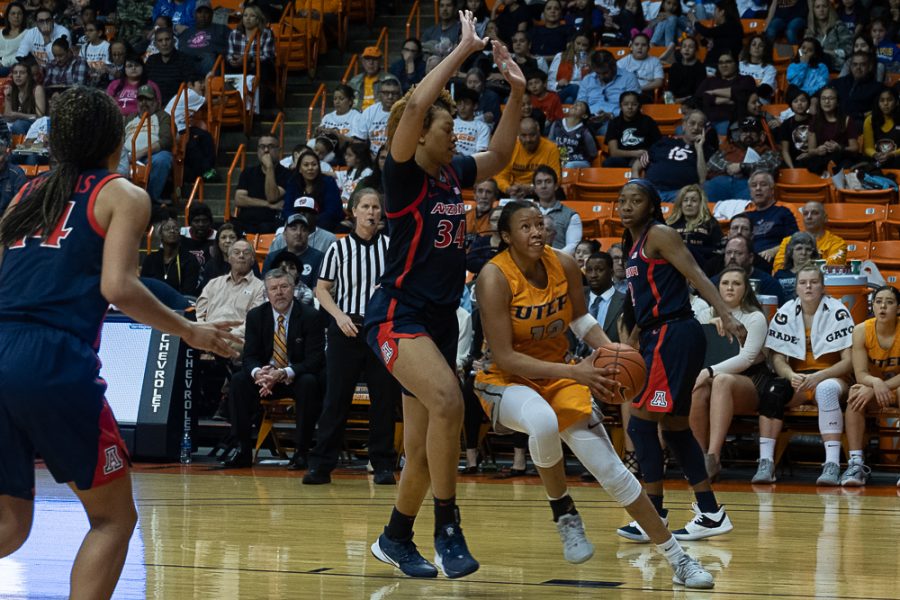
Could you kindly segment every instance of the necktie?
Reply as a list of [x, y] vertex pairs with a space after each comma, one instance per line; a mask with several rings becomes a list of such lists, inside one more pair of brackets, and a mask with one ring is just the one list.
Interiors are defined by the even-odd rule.
[[602, 297], [597, 295], [591, 304], [590, 311], [591, 315], [595, 317], [602, 328], [604, 324], [599, 322], [599, 310]]
[[279, 315], [277, 325], [276, 332], [274, 337], [273, 352], [273, 356], [274, 366], [280, 368], [285, 368], [288, 364], [286, 342], [286, 333], [284, 324], [285, 318], [283, 315]]

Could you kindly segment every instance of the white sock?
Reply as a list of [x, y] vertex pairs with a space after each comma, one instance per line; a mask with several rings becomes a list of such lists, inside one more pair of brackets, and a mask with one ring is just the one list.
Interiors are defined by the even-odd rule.
[[859, 464], [864, 464], [864, 455], [863, 450], [852, 450], [849, 452], [850, 458], [850, 463], [856, 462]]
[[477, 457], [478, 453], [477, 449], [466, 449], [466, 467], [473, 467], [477, 466]]
[[826, 441], [824, 443], [826, 454], [826, 463], [830, 462], [838, 464], [840, 463], [840, 457], [841, 441]]
[[526, 460], [526, 454], [524, 448], [514, 448], [514, 457], [513, 461], [512, 468], [518, 470], [525, 470], [527, 465]]
[[667, 560], [673, 567], [677, 565], [685, 553], [678, 541], [672, 536], [665, 542], [656, 546], [658, 550]]
[[569, 492], [567, 488], [559, 497], [553, 497], [548, 494], [547, 497], [548, 501], [555, 501], [560, 500], [564, 498], [569, 495]]
[[774, 462], [774, 455], [776, 440], [772, 438], [759, 437], [760, 453], [760, 459], [767, 459]]

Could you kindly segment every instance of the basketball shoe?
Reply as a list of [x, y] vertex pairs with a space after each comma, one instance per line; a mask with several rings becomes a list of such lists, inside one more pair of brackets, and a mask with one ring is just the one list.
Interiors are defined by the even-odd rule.
[[871, 471], [860, 459], [851, 459], [846, 470], [840, 477], [840, 485], [846, 487], [856, 487], [865, 486], [869, 475]]
[[564, 558], [569, 562], [575, 564], [580, 564], [590, 559], [594, 553], [594, 546], [586, 537], [582, 519], [579, 514], [563, 514], [556, 523], [556, 526], [563, 544]]
[[773, 461], [769, 459], [761, 458], [759, 461], [758, 469], [751, 481], [751, 483], [758, 484], [768, 484], [773, 483], [777, 480], [774, 473], [775, 469], [775, 465]]
[[714, 587], [714, 581], [712, 575], [703, 568], [699, 562], [685, 553], [681, 558], [676, 565], [673, 565], [674, 573], [672, 579], [673, 583], [693, 589], [710, 589]]
[[[650, 538], [637, 522], [638, 521], [633, 521], [626, 525], [617, 529], [616, 533], [622, 537], [637, 542], [646, 543], [650, 542]], [[668, 517], [667, 519], [668, 510], [665, 510], [664, 514], [661, 518], [665, 526], [668, 527]]]
[[823, 466], [823, 470], [816, 482], [816, 486], [840, 486], [840, 467], [837, 463], [831, 462], [826, 462]]
[[718, 511], [714, 513], [703, 513], [695, 502], [691, 507], [695, 513], [695, 518], [688, 522], [684, 528], [673, 532], [674, 537], [680, 541], [689, 541], [702, 539], [724, 534], [729, 532], [733, 529], [733, 525], [725, 511], [724, 506], [720, 506]]
[[452, 523], [443, 526], [435, 537], [435, 565], [449, 578], [457, 578], [465, 576], [477, 571], [480, 565], [474, 558], [469, 551], [461, 528], [458, 524]]
[[407, 576], [419, 578], [431, 578], [436, 577], [438, 572], [434, 565], [428, 562], [418, 551], [416, 546], [411, 537], [407, 540], [399, 541], [390, 540], [383, 532], [371, 547], [372, 554], [379, 560], [398, 568]]

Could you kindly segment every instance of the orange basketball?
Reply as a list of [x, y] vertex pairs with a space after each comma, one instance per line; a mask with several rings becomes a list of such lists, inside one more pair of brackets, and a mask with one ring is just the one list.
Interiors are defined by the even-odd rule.
[[628, 345], [619, 343], [604, 344], [599, 349], [599, 354], [593, 363], [597, 368], [610, 367], [618, 367], [620, 373], [610, 376], [620, 384], [620, 392], [607, 402], [613, 404], [620, 404], [633, 401], [643, 389], [646, 379], [646, 368], [644, 360], [640, 353]]

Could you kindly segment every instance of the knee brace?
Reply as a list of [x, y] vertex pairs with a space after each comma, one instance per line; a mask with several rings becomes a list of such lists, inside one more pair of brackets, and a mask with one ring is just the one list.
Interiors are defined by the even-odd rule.
[[779, 377], [775, 377], [768, 382], [760, 394], [758, 411], [760, 415], [773, 419], [783, 420], [784, 416], [784, 408], [793, 395], [793, 390], [789, 380]]
[[597, 480], [603, 489], [623, 507], [632, 504], [640, 495], [642, 491], [641, 485], [634, 476], [622, 463], [611, 443], [603, 426], [599, 425], [590, 430], [587, 426], [589, 421], [581, 421], [564, 430], [560, 435], [575, 455]]
[[632, 415], [629, 421], [628, 433], [635, 447], [635, 455], [640, 465], [644, 480], [648, 484], [663, 480], [663, 455], [658, 436], [658, 424], [654, 421], [643, 419]]
[[663, 436], [668, 446], [675, 455], [688, 481], [692, 486], [708, 479], [703, 453], [690, 428], [681, 430], [663, 430]]
[[815, 390], [815, 397], [818, 407], [818, 416], [820, 433], [825, 434], [840, 434], [843, 430], [843, 416], [840, 405], [841, 385], [836, 379], [828, 379], [818, 384]]

